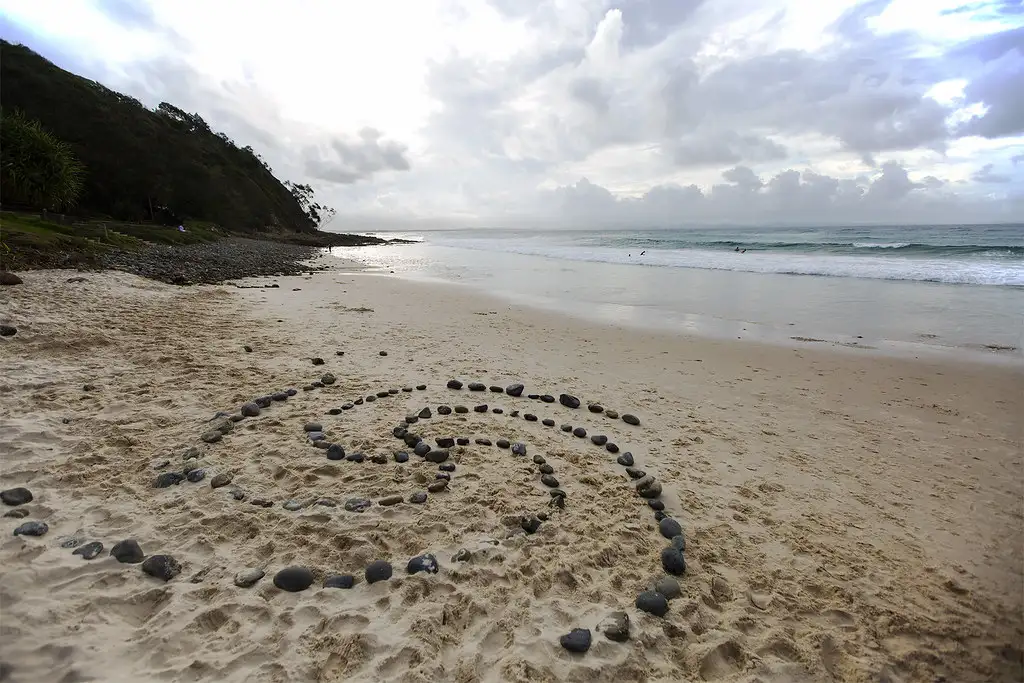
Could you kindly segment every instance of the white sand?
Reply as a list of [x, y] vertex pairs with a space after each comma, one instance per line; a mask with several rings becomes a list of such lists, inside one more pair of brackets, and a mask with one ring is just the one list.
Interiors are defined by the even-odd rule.
[[[0, 658], [12, 681], [828, 681], [1012, 681], [1021, 677], [1023, 540], [1021, 452], [1024, 376], [1021, 368], [968, 365], [703, 340], [596, 326], [498, 302], [459, 288], [344, 271], [278, 280], [280, 289], [173, 288], [121, 274], [85, 274], [86, 283], [67, 283], [70, 271], [23, 273], [25, 285], [0, 289], [0, 321], [18, 325], [19, 335], [0, 340], [0, 489], [26, 485], [34, 494], [26, 520], [45, 520], [51, 531], [42, 538], [14, 537], [18, 519], [0, 519]], [[455, 448], [452, 487], [420, 506], [407, 503], [357, 514], [320, 506], [289, 513], [281, 502], [422, 491], [437, 469], [414, 455], [408, 465], [331, 462], [303, 440], [302, 423], [317, 419], [346, 450], [390, 455], [401, 447], [390, 428], [427, 404], [436, 412], [413, 428], [424, 436], [508, 437], [547, 457], [568, 496], [565, 511], [554, 510], [531, 462], [494, 447]], [[610, 454], [584, 440], [506, 414], [516, 409], [606, 434], [664, 483], [667, 509], [686, 529], [688, 571], [665, 619], [639, 613], [632, 600], [661, 573], [657, 524]], [[106, 544], [135, 537], [147, 554], [170, 553], [184, 565], [182, 574], [166, 584], [106, 555], [87, 562], [59, 544], [72, 535]], [[197, 440], [215, 413], [277, 389], [300, 387], [328, 370], [339, 382], [276, 404], [209, 447]], [[569, 393], [642, 418], [641, 426], [522, 398], [446, 390], [448, 378], [504, 385], [522, 380], [530, 393]], [[189, 446], [200, 446], [208, 473], [233, 472], [234, 485], [214, 490], [208, 480], [154, 490], [152, 461], [166, 458], [177, 468]], [[360, 577], [352, 590], [313, 588], [293, 595], [273, 588], [272, 573], [292, 563]], [[631, 642], [613, 643], [595, 630], [604, 615], [620, 608], [633, 618]], [[328, 416], [326, 410], [377, 390], [426, 383], [429, 387]], [[584, 657], [563, 652], [557, 637], [576, 626], [593, 630], [593, 647]], [[436, 416], [437, 405], [484, 403], [505, 408], [506, 415]], [[406, 560], [423, 551], [438, 555], [441, 574], [405, 576]], [[396, 565], [392, 581], [367, 586], [361, 570], [378, 557]], [[234, 587], [233, 575], [245, 567], [264, 567], [269, 574], [252, 589]], [[517, 519], [544, 510], [552, 516], [535, 535], [524, 536]], [[233, 500], [233, 487], [278, 502], [272, 510]], [[462, 547], [475, 552], [469, 563], [451, 558]]]

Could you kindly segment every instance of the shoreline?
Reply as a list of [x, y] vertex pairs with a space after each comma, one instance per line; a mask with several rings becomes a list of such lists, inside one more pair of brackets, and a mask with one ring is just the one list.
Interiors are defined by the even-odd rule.
[[[14, 445], [0, 472], [0, 489], [26, 485], [37, 497], [25, 507], [51, 528], [41, 539], [10, 535], [18, 520], [4, 519], [0, 592], [6, 628], [0, 659], [14, 667], [13, 680], [49, 681], [73, 672], [114, 681], [147, 679], [228, 681], [381, 680], [675, 680], [702, 677], [719, 681], [865, 680], [1012, 680], [1020, 674], [1021, 545], [1020, 371], [967, 362], [919, 360], [691, 337], [600, 325], [458, 289], [379, 276], [341, 264], [312, 274], [180, 288], [114, 272], [80, 274], [73, 271], [28, 271], [24, 284], [6, 289], [1, 313], [20, 329], [2, 342], [0, 424]], [[417, 486], [425, 463], [393, 464], [393, 427], [422, 407], [484, 401], [505, 412], [421, 419], [414, 425], [428, 438], [460, 435], [521, 440], [552, 463], [569, 500], [531, 535], [524, 534], [517, 517], [549, 499], [529, 464], [493, 447], [455, 447], [451, 486], [419, 507], [406, 503], [354, 513], [330, 507], [281, 508], [283, 500], [384, 494]], [[589, 442], [510, 414], [512, 409], [579, 425], [614, 439], [664, 485], [665, 510], [685, 528], [687, 569], [665, 618], [638, 612], [632, 599], [661, 575], [659, 526], [610, 456]], [[67, 535], [111, 543], [133, 536], [148, 554], [169, 553], [182, 563], [182, 574], [165, 584], [106, 556], [87, 563], [59, 545]], [[446, 390], [450, 378], [568, 393], [641, 418], [636, 428], [598, 414], [491, 393]], [[215, 413], [287, 385], [300, 390], [212, 445], [197, 440]], [[271, 586], [273, 572], [292, 564], [309, 565], [319, 578], [341, 570], [361, 577], [350, 591], [315, 587], [292, 595]], [[332, 438], [390, 462], [331, 463], [303, 437], [303, 422], [320, 421]], [[153, 489], [154, 461], [182, 462], [182, 451], [198, 446], [207, 480]], [[630, 613], [632, 638], [620, 645], [599, 634], [598, 623], [615, 609]], [[238, 502], [209, 480], [228, 471], [247, 495], [277, 501], [270, 510]], [[595, 644], [585, 656], [569, 656], [557, 638], [577, 626], [593, 630]], [[421, 385], [426, 389], [388, 396], [333, 416], [327, 410], [377, 390]], [[442, 568], [437, 575], [405, 576], [404, 561], [422, 552], [434, 552]], [[361, 569], [378, 557], [396, 564], [391, 581], [365, 586]], [[265, 567], [268, 576], [250, 590], [232, 585], [234, 574], [247, 566]], [[307, 392], [299, 387], [329, 371], [337, 384]], [[54, 641], [67, 649], [58, 662], [39, 644]], [[467, 563], [454, 558], [464, 547], [475, 557]]]

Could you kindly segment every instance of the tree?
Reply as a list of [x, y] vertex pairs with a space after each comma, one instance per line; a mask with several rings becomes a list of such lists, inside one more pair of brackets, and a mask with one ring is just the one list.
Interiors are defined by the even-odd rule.
[[37, 121], [16, 110], [12, 113], [0, 113], [0, 183], [5, 197], [45, 209], [61, 209], [73, 206], [82, 191], [84, 168], [75, 156], [68, 144], [56, 138]]
[[297, 184], [290, 181], [285, 181], [284, 186], [289, 189], [313, 226], [320, 229], [329, 224], [336, 214], [336, 210], [328, 206], [314, 202], [314, 191], [310, 185]]

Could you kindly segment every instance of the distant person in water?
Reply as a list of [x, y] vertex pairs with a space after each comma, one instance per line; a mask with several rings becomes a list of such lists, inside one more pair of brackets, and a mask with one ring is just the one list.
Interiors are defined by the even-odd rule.
[[645, 255], [645, 250], [641, 252], [640, 255], [641, 256]]
[[736, 252], [740, 252], [740, 248], [738, 246], [733, 250]]

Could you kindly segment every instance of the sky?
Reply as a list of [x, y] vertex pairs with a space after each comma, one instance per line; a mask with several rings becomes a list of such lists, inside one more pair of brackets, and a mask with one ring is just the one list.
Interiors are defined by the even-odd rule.
[[155, 106], [163, 100], [200, 115], [215, 129], [260, 153], [279, 178], [313, 185], [318, 198], [339, 211], [332, 228], [362, 226], [587, 227], [601, 225], [652, 227], [716, 224], [792, 224], [1024, 222], [1024, 0], [288, 0], [0, 0], [0, 37], [27, 45], [60, 66]]

